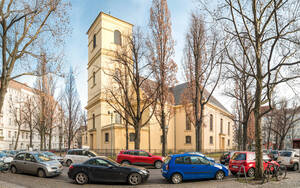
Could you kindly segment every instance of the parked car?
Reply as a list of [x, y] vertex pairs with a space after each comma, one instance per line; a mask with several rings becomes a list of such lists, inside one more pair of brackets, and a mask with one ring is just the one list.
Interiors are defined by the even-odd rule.
[[270, 158], [271, 158], [276, 161], [277, 161], [277, 160], [279, 156], [279, 151], [277, 150], [271, 150], [269, 153]]
[[82, 163], [91, 158], [91, 157], [95, 157], [98, 155], [92, 151], [81, 149], [71, 149], [71, 151], [70, 149], [64, 157], [63, 162], [63, 163], [69, 166], [73, 163]]
[[74, 164], [69, 167], [68, 175], [70, 179], [74, 179], [76, 183], [81, 184], [85, 184], [89, 182], [126, 182], [132, 185], [136, 185], [146, 181], [149, 176], [149, 171], [144, 168], [127, 165], [122, 165], [106, 157], [96, 157], [90, 159], [83, 163], [79, 164]]
[[149, 166], [147, 165], [153, 166], [158, 169], [162, 167], [163, 159], [163, 157], [159, 156], [152, 155], [152, 154], [145, 151], [139, 150], [122, 150], [124, 151], [120, 151], [120, 152], [117, 156], [117, 162], [121, 164], [126, 164], [131, 165], [129, 164], [138, 165]]
[[222, 155], [221, 155], [220, 159], [220, 163], [224, 165], [229, 164], [230, 159], [233, 155], [235, 152], [236, 151], [229, 151], [231, 152], [227, 152]]
[[63, 167], [62, 166], [57, 160], [53, 160], [51, 159], [46, 155], [40, 152], [21, 152], [16, 155], [11, 163], [11, 172], [14, 173], [18, 173], [20, 172], [32, 174], [36, 175], [40, 177], [46, 177], [57, 176], [61, 174], [62, 172]]
[[215, 159], [210, 157], [205, 156], [205, 155], [199, 152], [187, 152], [184, 154], [194, 154], [199, 155], [203, 157], [205, 157], [210, 161], [214, 163], [215, 163]]
[[299, 169], [299, 153], [293, 150], [289, 151], [281, 151], [279, 156], [277, 160], [280, 163], [288, 167], [288, 168], [292, 168], [295, 172], [296, 171]]
[[5, 163], [11, 163], [11, 162], [13, 159], [14, 158], [10, 156], [6, 153], [1, 151], [0, 154], [0, 161], [3, 161]]
[[[234, 175], [238, 173], [242, 165], [245, 167], [245, 173], [250, 177], [254, 177], [255, 173], [255, 161], [256, 157], [255, 152], [241, 151], [243, 152], [238, 152], [234, 153], [234, 154], [230, 160], [229, 164], [229, 168], [232, 174]], [[272, 161], [272, 160], [267, 154], [263, 153], [263, 161], [264, 170], [267, 166], [267, 161], [269, 161], [278, 165], [279, 164], [275, 161]], [[244, 172], [243, 167], [240, 172]]]
[[63, 164], [63, 162], [64, 158], [60, 156], [58, 156], [51, 152], [47, 151], [43, 151], [42, 153], [46, 155], [50, 158], [58, 161], [62, 164]]
[[162, 176], [171, 182], [171, 183], [176, 184], [180, 183], [185, 180], [202, 179], [210, 179], [214, 178], [220, 180], [221, 180], [226, 176], [228, 176], [229, 171], [225, 165], [210, 162], [205, 156], [201, 156], [196, 154], [186, 154], [178, 154], [172, 155], [167, 157], [163, 164], [162, 171]]

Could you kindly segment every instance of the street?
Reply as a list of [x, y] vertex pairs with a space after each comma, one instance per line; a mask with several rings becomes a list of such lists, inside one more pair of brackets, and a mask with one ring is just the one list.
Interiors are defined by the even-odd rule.
[[[65, 166], [63, 172], [60, 176], [51, 178], [40, 178], [32, 175], [22, 174], [13, 174], [9, 172], [3, 173], [0, 174], [0, 188], [25, 188], [64, 188], [79, 187], [88, 188], [101, 187], [105, 188], [110, 187], [133, 187], [126, 184], [104, 183], [93, 183], [85, 185], [77, 185], [67, 176], [68, 168]], [[283, 180], [279, 182], [272, 182], [267, 184], [261, 185], [254, 185], [242, 183], [238, 182], [233, 176], [229, 176], [222, 181], [210, 180], [188, 181], [178, 185], [169, 184], [161, 175], [160, 169], [150, 169], [151, 175], [147, 182], [137, 186], [138, 187], [188, 187], [186, 188], [195, 187], [207, 187], [211, 188], [216, 187], [220, 188], [227, 187], [231, 188], [234, 187], [268, 187], [272, 188], [293, 187], [300, 187], [300, 181], [298, 172], [288, 171], [287, 179]]]

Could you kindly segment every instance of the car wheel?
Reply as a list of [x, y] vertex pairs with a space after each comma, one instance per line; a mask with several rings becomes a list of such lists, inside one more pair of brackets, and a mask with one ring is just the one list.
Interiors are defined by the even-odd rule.
[[37, 172], [37, 176], [41, 178], [44, 178], [46, 175], [44, 170], [43, 169], [39, 169]]
[[162, 162], [160, 161], [156, 161], [154, 164], [154, 165], [156, 169], [160, 169], [162, 166]]
[[124, 165], [130, 165], [130, 162], [128, 161], [122, 161], [121, 164]]
[[178, 184], [182, 182], [182, 176], [178, 173], [176, 173], [172, 175], [171, 178], [171, 182], [174, 184]]
[[66, 164], [68, 167], [71, 166], [72, 162], [71, 160], [67, 160], [66, 163]]
[[128, 179], [128, 183], [131, 185], [137, 185], [141, 183], [142, 179], [141, 175], [137, 173], [133, 173], [129, 175]]
[[255, 175], [255, 169], [254, 168], [250, 168], [247, 173], [248, 177], [254, 177]]
[[88, 177], [85, 173], [81, 172], [80, 172], [76, 174], [75, 179], [76, 183], [82, 185], [87, 183], [89, 178]]
[[298, 170], [298, 163], [295, 163], [293, 166], [293, 170], [296, 171]]
[[231, 172], [232, 175], [236, 175], [238, 173], [236, 172]]
[[18, 172], [16, 167], [15, 166], [11, 166], [11, 169], [10, 169], [13, 174], [16, 174]]
[[225, 176], [224, 172], [219, 170], [219, 172], [218, 170], [215, 176], [215, 179], [218, 180], [223, 180]]

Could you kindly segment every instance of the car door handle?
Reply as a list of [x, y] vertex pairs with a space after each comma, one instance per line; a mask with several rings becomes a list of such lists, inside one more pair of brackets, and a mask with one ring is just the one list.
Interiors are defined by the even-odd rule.
[[197, 167], [193, 167], [191, 168], [195, 168]]

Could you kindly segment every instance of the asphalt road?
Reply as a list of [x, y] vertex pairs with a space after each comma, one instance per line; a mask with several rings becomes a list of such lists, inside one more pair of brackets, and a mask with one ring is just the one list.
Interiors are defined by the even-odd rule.
[[[9, 172], [4, 173], [0, 173], [0, 188], [4, 187], [7, 188], [22, 188], [26, 187], [31, 188], [71, 188], [75, 187], [88, 188], [101, 187], [105, 188], [110, 187], [133, 187], [126, 184], [106, 183], [101, 183], [95, 184], [95, 183], [83, 185], [79, 185], [75, 184], [73, 180], [69, 179], [67, 175], [68, 168], [64, 167], [63, 173], [59, 176], [51, 178], [40, 178], [32, 175], [22, 174], [12, 174]], [[163, 187], [183, 187], [190, 188], [195, 187], [222, 188], [226, 187], [230, 188], [237, 187], [248, 187], [249, 185], [235, 181], [232, 176], [227, 177], [222, 181], [211, 180], [189, 181], [183, 183], [178, 185], [169, 184], [161, 175], [160, 169], [150, 169], [150, 176], [147, 182], [142, 184], [134, 187], [154, 187], [158, 188]], [[269, 187], [273, 188], [278, 187], [300, 187], [299, 177], [299, 173], [289, 172], [289, 179], [278, 183], [266, 185], [262, 187]]]

